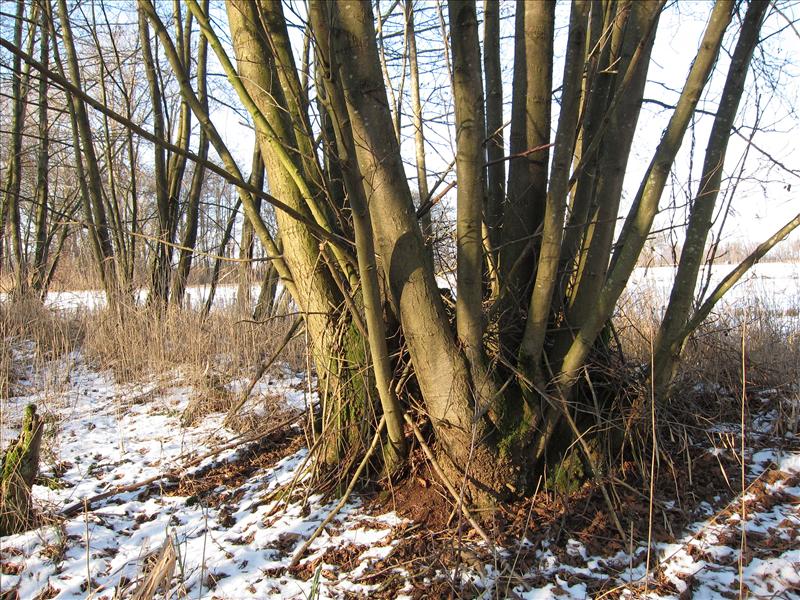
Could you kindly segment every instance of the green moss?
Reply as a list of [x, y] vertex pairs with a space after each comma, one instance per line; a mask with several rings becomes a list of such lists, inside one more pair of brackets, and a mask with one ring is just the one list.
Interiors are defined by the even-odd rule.
[[532, 425], [535, 421], [535, 417], [530, 400], [521, 395], [516, 398], [509, 398], [504, 404], [501, 418], [501, 437], [498, 443], [498, 448], [501, 458], [511, 458], [520, 451], [530, 442], [532, 431]]
[[500, 440], [498, 444], [498, 448], [501, 458], [511, 458], [522, 445], [529, 436], [531, 428], [529, 419], [522, 418], [509, 426]]
[[32, 404], [25, 408], [20, 435], [5, 452], [0, 469], [0, 536], [8, 535], [21, 532], [31, 525], [33, 518], [30, 488], [35, 481], [38, 470], [39, 452], [43, 431], [42, 420], [36, 413], [36, 406]]
[[372, 393], [374, 385], [368, 359], [366, 344], [360, 332], [351, 321], [342, 325], [347, 328], [342, 332], [337, 347], [327, 362], [332, 386], [329, 397], [329, 407], [324, 418], [335, 420], [324, 425], [332, 432], [336, 431], [336, 436], [332, 435], [326, 443], [324, 454], [326, 463], [331, 466], [338, 466], [344, 458], [352, 455], [352, 450], [360, 448], [369, 442], [372, 424], [370, 406], [370, 400], [376, 396]]
[[557, 464], [547, 479], [547, 488], [565, 494], [569, 494], [578, 490], [586, 479], [586, 475], [583, 463], [580, 457], [578, 450], [572, 450]]

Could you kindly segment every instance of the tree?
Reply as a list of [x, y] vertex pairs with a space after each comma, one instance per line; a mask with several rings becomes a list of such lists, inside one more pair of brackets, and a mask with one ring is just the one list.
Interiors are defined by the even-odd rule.
[[[679, 100], [614, 245], [614, 227], [654, 39], [664, 2], [572, 2], [557, 124], [551, 139], [555, 8], [553, 2], [518, 2], [507, 194], [501, 217], [486, 201], [486, 115], [477, 14], [474, 2], [449, 2], [447, 11], [451, 36], [457, 153], [457, 294], [454, 327], [447, 317], [411, 198], [396, 133], [398, 129], [384, 83], [375, 19], [370, 4], [351, 0], [309, 3], [315, 52], [315, 79], [325, 118], [333, 124], [338, 157], [325, 156], [342, 173], [346, 200], [342, 206], [327, 172], [317, 161], [307, 99], [300, 84], [279, 1], [228, 2], [228, 22], [238, 67], [234, 69], [196, 2], [188, 2], [257, 127], [272, 192], [327, 231], [353, 242], [345, 250], [317, 237], [278, 210], [286, 261], [296, 286], [305, 291], [296, 300], [306, 313], [324, 393], [339, 393], [342, 413], [333, 423], [323, 414], [323, 432], [341, 439], [365, 412], [362, 395], [357, 411], [343, 412], [348, 402], [356, 401], [343, 378], [325, 378], [333, 361], [365, 367], [364, 357], [352, 360], [353, 344], [368, 344], [379, 391], [398, 372], [399, 360], [387, 374], [375, 331], [385, 321], [372, 293], [372, 237], [386, 310], [399, 324], [401, 338], [390, 341], [411, 366], [443, 460], [468, 482], [476, 500], [500, 497], [532, 485], [548, 466], [556, 466], [575, 442], [591, 471], [599, 469], [590, 430], [606, 414], [612, 395], [593, 400], [581, 377], [609, 358], [607, 330], [615, 306], [645, 244], [677, 152], [714, 67], [736, 7], [731, 0], [717, 0]], [[739, 29], [739, 42], [707, 158], [709, 173], [724, 160], [724, 147], [767, 4], [753, 0]], [[692, 221], [707, 226], [707, 199], [698, 199]], [[335, 333], [342, 320], [368, 322], [359, 332]], [[370, 408], [390, 417], [400, 404], [392, 399]], [[690, 319], [690, 302], [673, 303], [683, 325]], [[692, 281], [676, 287], [677, 298], [692, 297]], [[497, 271], [485, 270], [487, 255], [497, 256]], [[497, 171], [491, 170], [492, 198], [497, 195]], [[354, 280], [352, 252], [356, 255], [361, 281]], [[400, 439], [389, 430], [393, 448], [401, 453]], [[665, 325], [663, 338], [673, 340], [672, 325]], [[497, 107], [492, 101], [492, 126], [497, 127]], [[330, 344], [353, 335], [357, 342]], [[694, 270], [698, 262], [687, 259], [686, 270]], [[324, 305], [325, 319], [314, 316]]]

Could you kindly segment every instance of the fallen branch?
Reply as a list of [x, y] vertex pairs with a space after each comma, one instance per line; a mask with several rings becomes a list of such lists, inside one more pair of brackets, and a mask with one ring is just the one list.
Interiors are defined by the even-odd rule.
[[[91, 509], [94, 504], [111, 497], [136, 490], [161, 480], [174, 480], [179, 478], [185, 470], [197, 465], [205, 460], [229, 449], [235, 448], [248, 443], [259, 440], [285, 428], [299, 420], [306, 413], [303, 411], [264, 432], [257, 432], [245, 437], [236, 438], [232, 441], [195, 458], [180, 466], [165, 472], [134, 483], [115, 487], [111, 489], [91, 497], [82, 499], [66, 507], [58, 514], [62, 517], [69, 518], [83, 511]], [[176, 460], [181, 460], [179, 456]]]

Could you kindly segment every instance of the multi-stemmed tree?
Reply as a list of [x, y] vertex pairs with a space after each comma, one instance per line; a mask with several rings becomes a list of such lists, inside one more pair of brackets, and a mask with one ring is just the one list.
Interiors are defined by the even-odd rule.
[[322, 397], [321, 433], [328, 436], [326, 459], [336, 465], [368, 442], [370, 416], [382, 413], [387, 426], [387, 464], [395, 467], [405, 451], [402, 414], [412, 394], [397, 396], [403, 367], [414, 375], [420, 405], [429, 417], [444, 463], [468, 479], [476, 496], [497, 497], [525, 489], [574, 445], [591, 471], [600, 468], [590, 432], [605, 416], [614, 391], [597, 394], [588, 382], [594, 365], [608, 360], [608, 327], [616, 306], [648, 237], [679, 148], [714, 69], [726, 33], [733, 29], [737, 40], [707, 148], [702, 181], [689, 218], [688, 235], [674, 291], [655, 345], [655, 386], [664, 398], [681, 345], [698, 321], [691, 302], [720, 182], [726, 146], [769, 3], [716, 1], [679, 99], [615, 241], [615, 226], [663, 1], [572, 2], [557, 121], [553, 116], [555, 3], [517, 2], [509, 149], [504, 195], [495, 147], [501, 105], [483, 90], [484, 79], [496, 87], [497, 6], [489, 1], [484, 12], [486, 62], [482, 61], [475, 2], [448, 2], [456, 140], [457, 202], [455, 315], [448, 316], [410, 191], [382, 69], [372, 4], [346, 0], [308, 3], [308, 29], [314, 52], [312, 79], [323, 127], [311, 127], [307, 72], [298, 69], [280, 1], [228, 1], [227, 14], [236, 66], [198, 3], [187, 3], [255, 124], [271, 192], [327, 234], [323, 237], [284, 211], [277, 210], [283, 253], [278, 257], [296, 289], [295, 302], [306, 315]]

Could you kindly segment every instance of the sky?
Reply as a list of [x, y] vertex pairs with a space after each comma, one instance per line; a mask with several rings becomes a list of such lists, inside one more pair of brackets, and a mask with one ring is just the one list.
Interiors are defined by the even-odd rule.
[[[723, 236], [725, 241], [742, 241], [751, 245], [767, 237], [800, 211], [797, 195], [800, 183], [795, 181], [800, 170], [800, 154], [798, 150], [798, 116], [795, 112], [800, 88], [800, 63], [791, 62], [800, 54], [800, 35], [786, 23], [800, 15], [800, 2], [779, 2], [780, 14], [773, 8], [763, 30], [763, 42], [754, 62], [736, 125], [743, 136], [749, 136], [754, 123], [762, 128], [753, 139], [751, 148], [737, 135], [732, 135], [725, 167], [726, 181], [733, 175], [741, 175]], [[676, 100], [701, 38], [712, 4], [704, 1], [682, 1], [668, 6], [661, 18], [648, 76], [648, 83], [626, 178], [624, 210], [636, 191], [671, 112], [652, 100], [672, 105]], [[665, 192], [661, 207], [678, 206], [677, 211], [662, 211], [653, 228], [659, 230], [684, 223], [691, 194], [696, 191], [705, 146], [713, 117], [701, 115], [687, 134], [673, 173], [674, 186]], [[428, 83], [422, 94], [431, 98], [423, 109], [427, 115], [442, 112], [440, 102], [449, 100], [434, 92], [433, 81], [439, 86], [448, 79], [442, 68], [441, 33], [435, 29], [420, 34], [420, 47], [433, 56], [421, 69], [421, 78]], [[246, 173], [249, 169], [253, 137], [252, 131], [241, 116], [228, 108], [219, 106], [212, 116]], [[453, 128], [440, 124], [428, 124], [425, 130], [429, 141], [428, 166], [432, 172], [442, 172], [454, 156]], [[502, 24], [503, 43], [501, 52], [504, 71], [504, 95], [508, 120], [513, 54], [513, 2], [501, 2], [502, 13], [509, 16]], [[712, 113], [716, 108], [729, 61], [729, 55], [723, 51], [699, 108]], [[561, 2], [558, 9], [554, 77], [556, 86], [560, 84], [569, 7], [568, 3]], [[404, 119], [405, 133], [402, 148], [412, 189], [416, 188], [413, 141], [409, 118]], [[735, 16], [726, 38], [726, 49], [732, 51], [738, 22]], [[291, 32], [298, 46], [302, 38], [299, 29]], [[435, 4], [425, 0], [417, 5], [429, 9]], [[392, 82], [397, 88], [402, 77], [396, 72]], [[385, 0], [380, 4], [385, 11], [391, 3]], [[555, 127], [558, 108], [554, 106], [553, 122]], [[222, 10], [217, 16], [224, 27]], [[452, 210], [454, 194], [448, 200]], [[724, 205], [722, 194], [717, 205]], [[437, 179], [432, 173], [429, 184]], [[746, 153], [746, 161], [743, 168], [741, 162]], [[294, 3], [300, 12], [303, 5]], [[780, 167], [770, 158], [778, 159]]]

